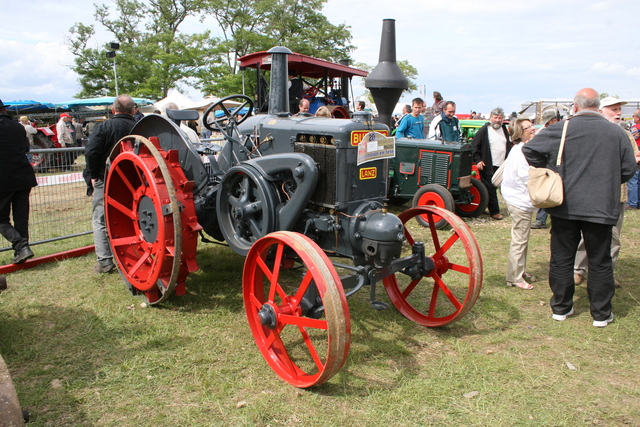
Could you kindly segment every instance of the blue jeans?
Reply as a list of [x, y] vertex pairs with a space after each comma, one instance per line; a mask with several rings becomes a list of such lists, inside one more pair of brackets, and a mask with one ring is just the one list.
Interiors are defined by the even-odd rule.
[[640, 203], [640, 169], [627, 183], [628, 195], [627, 206], [634, 208], [639, 208], [640, 206], [639, 201]]
[[546, 211], [544, 209], [540, 208], [537, 213], [536, 216], [536, 221], [540, 222], [541, 224], [546, 225], [546, 222], [548, 215]]

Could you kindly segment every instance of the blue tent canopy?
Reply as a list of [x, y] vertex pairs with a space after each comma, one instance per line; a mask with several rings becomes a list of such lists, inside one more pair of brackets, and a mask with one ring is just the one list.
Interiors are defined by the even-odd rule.
[[[224, 111], [222, 110], [215, 110], [214, 115], [215, 113], [216, 118], [219, 118], [224, 116]], [[241, 115], [246, 115], [248, 112], [248, 107], [244, 107], [246, 108], [243, 108], [237, 113]], [[236, 108], [228, 108], [229, 111], [233, 113], [235, 112]]]
[[[54, 104], [59, 108], [71, 108], [83, 106], [107, 106], [111, 105], [115, 101], [116, 97], [107, 96], [103, 97], [72, 100], [67, 102], [59, 103]], [[150, 100], [142, 98], [133, 98], [134, 102], [139, 106], [143, 106], [152, 104], [155, 102]]]
[[18, 114], [39, 113], [48, 112], [56, 109], [56, 105], [49, 103], [41, 103], [36, 101], [30, 100], [19, 100], [15, 101], [3, 102], [9, 112]]

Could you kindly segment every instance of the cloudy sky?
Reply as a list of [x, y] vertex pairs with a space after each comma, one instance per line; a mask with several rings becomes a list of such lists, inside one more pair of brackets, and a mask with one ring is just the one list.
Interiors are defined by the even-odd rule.
[[[571, 98], [578, 89], [586, 86], [624, 98], [640, 98], [640, 39], [637, 34], [637, 18], [640, 14], [640, 0], [601, 1], [577, 0], [527, 2], [500, 0], [489, 2], [477, 0], [328, 0], [323, 12], [333, 24], [345, 23], [351, 27], [355, 49], [352, 55], [355, 61], [376, 65], [378, 58], [382, 20], [386, 18], [396, 19], [397, 60], [406, 59], [420, 72], [416, 83], [425, 87], [427, 95], [438, 89], [446, 99], [456, 100], [459, 114], [474, 110], [487, 114], [494, 106], [502, 106], [507, 112], [518, 110], [522, 103], [541, 99]], [[0, 99], [7, 101], [27, 99], [53, 103], [68, 101], [79, 91], [77, 76], [67, 67], [74, 61], [64, 41], [70, 27], [76, 22], [93, 23], [93, 2], [82, 0], [31, 0], [23, 7], [20, 2], [3, 0], [0, 18]], [[205, 26], [214, 30], [210, 21], [200, 24], [194, 19], [185, 30], [201, 31]], [[96, 45], [112, 40], [107, 33], [100, 32], [95, 40]], [[193, 91], [188, 93], [194, 100], [201, 95]], [[354, 81], [356, 94], [363, 89]], [[404, 96], [402, 101], [409, 101], [415, 94]]]

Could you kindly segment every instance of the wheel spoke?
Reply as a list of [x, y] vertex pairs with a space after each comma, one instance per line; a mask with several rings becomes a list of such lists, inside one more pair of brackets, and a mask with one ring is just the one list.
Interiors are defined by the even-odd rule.
[[457, 309], [461, 309], [462, 305], [458, 299], [447, 286], [443, 281], [441, 277], [435, 272], [431, 277], [433, 277], [435, 281], [434, 294], [438, 289], [442, 291], [456, 308]]
[[303, 337], [304, 341], [311, 356], [315, 364], [318, 371], [322, 371], [324, 363], [321, 359], [314, 345], [307, 332], [303, 327], [299, 326], [299, 329]]
[[296, 293], [295, 298], [296, 301], [301, 301], [309, 286], [313, 279], [313, 276], [307, 271], [304, 276]]
[[251, 233], [252, 236], [257, 237], [261, 236], [262, 233], [261, 226], [260, 222], [254, 218], [250, 218], [247, 222], [247, 224], [248, 228]]
[[296, 325], [300, 327], [308, 327], [323, 330], [328, 330], [328, 325], [326, 320], [318, 319], [313, 319], [308, 317], [280, 314], [278, 317], [279, 322], [286, 324]]
[[416, 279], [418, 280], [413, 280], [405, 289], [402, 293], [402, 297], [406, 299], [411, 293], [415, 288], [417, 284], [422, 280], [420, 279]]
[[129, 191], [130, 194], [135, 194], [136, 190], [133, 185], [129, 179], [120, 168], [116, 168], [116, 172], [121, 179], [122, 181]]
[[139, 236], [135, 235], [131, 235], [133, 236], [129, 236], [120, 238], [116, 238], [111, 240], [111, 243], [113, 247], [129, 246], [136, 245], [142, 242], [142, 240]]
[[443, 256], [453, 245], [459, 239], [459, 235], [457, 233], [453, 233], [445, 243], [442, 247], [440, 247], [434, 256], [434, 258], [439, 258]]
[[464, 274], [469, 275], [471, 274], [471, 270], [470, 266], [465, 266], [457, 264], [450, 263], [449, 266], [450, 269]]
[[138, 260], [127, 272], [128, 275], [134, 277], [143, 264], [145, 264], [150, 257], [151, 253], [148, 249], [145, 249], [144, 253], [140, 256]]
[[115, 208], [119, 211], [123, 213], [125, 215], [130, 219], [134, 221], [137, 220], [137, 213], [133, 211], [116, 200], [109, 196], [108, 195], [105, 199], [107, 204]]

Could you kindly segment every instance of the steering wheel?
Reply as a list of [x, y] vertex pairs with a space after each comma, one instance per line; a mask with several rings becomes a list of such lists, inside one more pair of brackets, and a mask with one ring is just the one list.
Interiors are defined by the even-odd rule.
[[[231, 130], [236, 126], [246, 120], [253, 113], [253, 101], [247, 96], [238, 94], [236, 95], [231, 95], [221, 99], [207, 108], [202, 119], [202, 124], [209, 130], [222, 132], [227, 134], [231, 134]], [[223, 104], [228, 101], [234, 101], [240, 105], [231, 109]], [[222, 110], [224, 114], [220, 117], [216, 117], [214, 110]], [[249, 111], [244, 115], [240, 113], [247, 106]], [[209, 115], [212, 115], [212, 119], [209, 121]]]
[[319, 91], [318, 87], [314, 86], [311, 86], [303, 92], [303, 97], [306, 98], [311, 98], [315, 97], [318, 93]]

